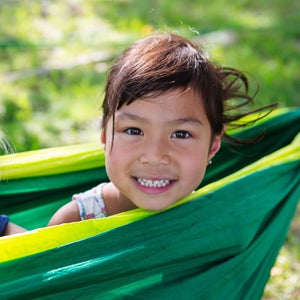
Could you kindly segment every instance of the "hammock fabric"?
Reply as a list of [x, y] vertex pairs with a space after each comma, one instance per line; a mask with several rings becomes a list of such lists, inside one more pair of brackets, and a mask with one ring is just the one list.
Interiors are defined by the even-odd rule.
[[[262, 142], [231, 152], [227, 144], [214, 161], [215, 169], [208, 170], [204, 185], [191, 195], [181, 200], [170, 209], [157, 213], [138, 209], [106, 218], [32, 230], [26, 233], [0, 239], [0, 287], [1, 299], [141, 299], [260, 299], [269, 276], [270, 270], [283, 243], [300, 197], [300, 142], [298, 133], [300, 129], [300, 109], [279, 111], [254, 126], [233, 134], [250, 138], [265, 129], [265, 136]], [[42, 150], [21, 154], [15, 154], [0, 161], [1, 172], [0, 195], [1, 213], [9, 214], [15, 222], [28, 228], [46, 224], [53, 212], [75, 193], [107, 179], [104, 168], [103, 152], [96, 145], [85, 145]]]

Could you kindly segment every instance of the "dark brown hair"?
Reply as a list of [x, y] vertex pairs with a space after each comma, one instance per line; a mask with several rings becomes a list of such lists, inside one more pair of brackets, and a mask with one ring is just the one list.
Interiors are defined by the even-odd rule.
[[[238, 126], [246, 126], [246, 123], [239, 124], [235, 123], [240, 118], [250, 113], [275, 108], [273, 105], [246, 112], [241, 112], [241, 108], [251, 102], [253, 97], [249, 95], [249, 86], [247, 77], [241, 72], [232, 68], [218, 66], [210, 62], [201, 50], [189, 40], [175, 34], [168, 33], [151, 36], [138, 41], [126, 49], [109, 72], [103, 104], [103, 111], [102, 128], [105, 129], [110, 116], [114, 121], [115, 112], [124, 105], [128, 105], [139, 98], [149, 95], [153, 96], [177, 89], [184, 90], [189, 87], [200, 94], [214, 136], [220, 134], [226, 124], [234, 124]], [[237, 104], [233, 105], [228, 103], [233, 99], [238, 99]], [[244, 143], [231, 137], [224, 135], [228, 138], [237, 142]]]

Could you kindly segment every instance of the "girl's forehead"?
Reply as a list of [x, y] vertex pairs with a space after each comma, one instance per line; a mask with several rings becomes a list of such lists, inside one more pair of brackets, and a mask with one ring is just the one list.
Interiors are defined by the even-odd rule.
[[125, 116], [129, 118], [133, 118], [133, 116], [143, 116], [144, 119], [150, 118], [150, 114], [155, 114], [159, 115], [163, 119], [171, 118], [190, 117], [198, 117], [204, 118], [206, 115], [200, 95], [191, 89], [184, 90], [176, 90], [160, 94], [161, 95], [146, 95], [148, 96], [137, 99], [128, 105], [124, 105], [116, 111], [115, 116], [117, 118], [121, 116]]
[[[129, 106], [134, 103], [141, 104], [145, 103], [150, 102], [156, 103], [161, 105], [164, 106], [169, 104], [176, 105], [176, 101], [175, 101], [178, 97], [180, 104], [180, 101], [184, 103], [187, 97], [191, 97], [195, 99], [196, 100], [195, 104], [200, 102], [201, 104], [202, 102], [202, 98], [199, 92], [191, 87], [189, 86], [187, 87], [181, 87], [168, 90], [164, 91], [153, 91], [133, 100], [127, 101], [129, 102], [125, 101], [124, 102], [116, 111], [120, 110], [121, 109], [126, 106]], [[175, 100], [171, 103], [168, 103], [168, 100], [171, 98]]]

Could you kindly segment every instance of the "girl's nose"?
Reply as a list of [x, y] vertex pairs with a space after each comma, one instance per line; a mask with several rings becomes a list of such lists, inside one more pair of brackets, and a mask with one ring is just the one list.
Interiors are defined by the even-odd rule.
[[163, 141], [162, 139], [156, 140], [158, 141], [151, 140], [145, 146], [143, 150], [140, 158], [140, 162], [143, 164], [148, 164], [153, 166], [166, 165], [170, 163], [171, 162], [169, 145], [167, 141]]

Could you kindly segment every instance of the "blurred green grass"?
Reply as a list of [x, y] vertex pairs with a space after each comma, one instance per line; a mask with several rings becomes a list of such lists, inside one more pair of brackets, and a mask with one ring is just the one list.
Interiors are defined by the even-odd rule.
[[170, 31], [177, 32], [200, 43], [215, 62], [241, 69], [249, 74], [260, 87], [256, 100], [258, 106], [278, 101], [281, 106], [299, 106], [299, 69], [300, 31], [296, 24], [299, 24], [299, 1], [244, 1], [212, 1], [209, 5], [203, 1], [172, 1], [168, 0], [144, 1], [133, 0], [103, 1], [90, 0], [86, 1], [6, 1], [0, 1], [0, 70], [1, 78], [0, 101], [0, 126], [9, 135], [17, 150], [21, 151], [65, 144], [76, 143], [94, 140], [98, 133], [95, 121], [101, 113], [100, 109], [106, 73], [113, 60], [128, 44], [150, 33], [158, 31]]
[[[107, 1], [103, 0], [70, 1], [4, 0], [0, 2], [0, 121], [1, 129], [8, 136], [18, 152], [40, 148], [98, 140], [99, 133], [97, 121], [101, 113], [101, 104], [106, 73], [115, 58], [125, 47], [137, 39], [157, 31], [170, 31], [179, 33], [200, 43], [213, 60], [221, 64], [233, 66], [247, 72], [261, 88], [255, 100], [258, 106], [277, 102], [282, 106], [299, 106], [300, 50], [300, 1], [290, 0], [237, 0], [233, 1], [217, 0], [213, 1], [177, 0], [154, 0], [150, 1], [128, 0]], [[286, 242], [278, 258], [263, 299], [300, 299], [300, 250], [300, 225], [299, 208]]]

